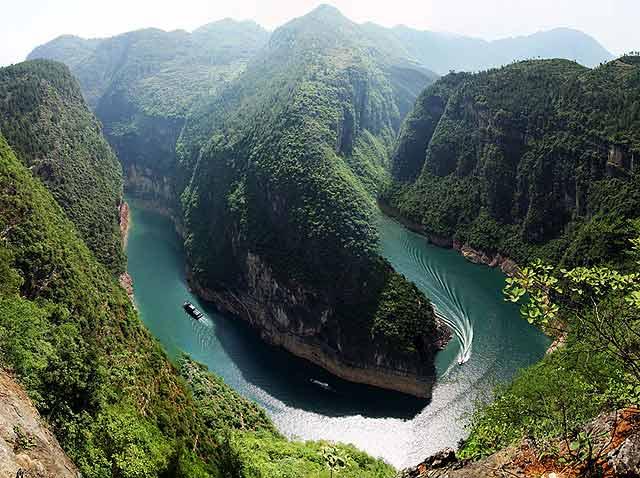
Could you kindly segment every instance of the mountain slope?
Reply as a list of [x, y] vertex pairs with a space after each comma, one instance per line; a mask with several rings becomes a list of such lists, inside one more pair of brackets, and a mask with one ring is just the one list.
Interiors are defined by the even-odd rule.
[[118, 209], [122, 194], [122, 178], [120, 165], [101, 133], [100, 126], [92, 114], [86, 109], [78, 84], [63, 64], [41, 60], [23, 63], [0, 69], [0, 130], [26, 166], [30, 168], [46, 185], [78, 229], [84, 240], [100, 261], [114, 272], [121, 272], [125, 266], [118, 226]]
[[639, 127], [640, 123], [640, 70], [636, 57], [624, 57], [593, 70], [588, 70], [573, 63], [559, 60], [526, 62], [476, 75], [455, 75], [447, 77], [425, 91], [405, 125], [394, 158], [394, 175], [400, 182], [398, 187], [387, 194], [387, 200], [403, 215], [424, 227], [426, 231], [487, 252], [505, 254], [519, 261], [538, 255], [569, 265], [619, 259], [629, 232], [627, 219], [636, 218], [639, 204], [637, 158], [640, 147]]
[[20, 476], [21, 472], [28, 476], [53, 476], [63, 478], [77, 478], [78, 470], [64, 453], [57, 441], [43, 423], [40, 416], [24, 391], [7, 373], [0, 369], [0, 476], [11, 477]]
[[[129, 33], [88, 46], [72, 56], [90, 55], [74, 67], [84, 90], [124, 166], [127, 191], [152, 200], [179, 218], [184, 210], [187, 248], [196, 281], [217, 295], [208, 296], [231, 311], [247, 317], [246, 304], [264, 316], [252, 321], [270, 341], [282, 344], [348, 378], [384, 386], [383, 375], [390, 374], [387, 386], [427, 396], [433, 379], [433, 356], [440, 340], [428, 301], [378, 257], [375, 231], [372, 225], [375, 210], [374, 195], [388, 179], [388, 156], [396, 132], [420, 90], [435, 76], [410, 62], [395, 47], [370, 34], [331, 7], [323, 6], [305, 17], [291, 21], [272, 35], [266, 48], [256, 55], [257, 44], [264, 38], [255, 25], [224, 20], [189, 33], [148, 30]], [[299, 309], [305, 322], [274, 323], [276, 314], [296, 317]], [[32, 53], [52, 55], [51, 44]], [[264, 207], [275, 200], [282, 204], [271, 211]], [[67, 55], [69, 39], [58, 40]], [[246, 294], [240, 306], [233, 298], [239, 293]], [[373, 336], [376, 350], [364, 350]], [[192, 73], [196, 70], [208, 73], [206, 80]], [[283, 302], [282, 312], [276, 310], [276, 299]], [[154, 86], [167, 95], [156, 96]], [[225, 78], [238, 78], [224, 86]]]
[[480, 71], [509, 64], [516, 61], [538, 58], [543, 59], [561, 58], [575, 61], [589, 68], [610, 60], [614, 57], [591, 36], [576, 30], [561, 28], [540, 32], [530, 35], [490, 41], [459, 35], [427, 31], [420, 31], [404, 26], [387, 29], [374, 24], [365, 24], [366, 29], [379, 36], [386, 36], [388, 43], [405, 50], [407, 56], [443, 76], [451, 71]]
[[521, 304], [521, 316], [557, 339], [540, 362], [519, 372], [511, 384], [496, 389], [493, 399], [473, 412], [469, 437], [459, 444], [458, 462], [452, 450], [436, 455], [401, 476], [493, 476], [493, 470], [502, 469], [513, 475], [637, 476], [639, 383], [638, 354], [640, 295], [640, 177], [637, 160], [640, 149], [640, 57], [626, 56], [592, 70], [564, 60], [528, 61], [479, 74], [451, 74], [425, 90], [404, 125], [393, 160], [396, 184], [383, 195], [392, 212], [403, 216], [416, 229], [443, 244], [453, 245], [472, 261], [495, 265], [510, 256], [521, 266], [506, 282], [505, 299]]
[[105, 134], [123, 165], [126, 187], [129, 193], [178, 209], [176, 199], [178, 193], [172, 188], [176, 162], [175, 146], [186, 117], [192, 106], [216, 94], [221, 86], [233, 80], [244, 68], [246, 63], [267, 41], [268, 33], [254, 23], [223, 20], [199, 28], [191, 34], [184, 31], [167, 32], [156, 29], [138, 30], [102, 40], [83, 40], [76, 37], [61, 37], [35, 49], [28, 58], [44, 57], [66, 62], [80, 82], [85, 98], [104, 126]]
[[[434, 374], [433, 360], [442, 338], [428, 300], [378, 256], [374, 224], [376, 190], [387, 181], [387, 156], [401, 120], [401, 106], [407, 97], [394, 75], [398, 68], [410, 68], [402, 60], [378, 53], [360, 36], [360, 28], [331, 7], [321, 7], [275, 31], [265, 52], [220, 98], [190, 118], [179, 145], [181, 164], [185, 169], [194, 168], [191, 181], [182, 196], [185, 213], [186, 243], [194, 280], [203, 294], [221, 307], [249, 321], [265, 339], [314, 362], [347, 379], [428, 397]], [[429, 78], [413, 70], [416, 79], [426, 84]]]
[[[278, 460], [291, 476], [314, 476], [323, 470], [322, 443], [289, 442], [278, 434], [263, 410], [240, 396], [203, 367], [183, 359], [180, 374], [142, 324], [124, 292], [109, 272], [97, 262], [48, 191], [17, 158], [0, 134], [0, 366], [14, 374], [84, 476], [132, 478], [164, 476], [197, 477], [221, 477], [260, 476], [265, 469], [278, 469]], [[28, 470], [36, 461], [26, 462], [27, 457], [49, 463], [47, 443], [51, 443], [53, 456], [61, 466], [69, 462], [55, 450], [55, 442], [45, 431], [32, 427], [31, 417], [24, 413], [19, 417], [7, 413], [7, 425], [12, 427], [13, 453], [21, 453], [20, 466]], [[392, 468], [349, 447], [336, 445], [336, 449], [348, 459], [346, 470], [352, 477], [370, 478], [390, 476]], [[246, 453], [247, 447], [263, 449], [278, 448], [278, 454], [258, 457]]]

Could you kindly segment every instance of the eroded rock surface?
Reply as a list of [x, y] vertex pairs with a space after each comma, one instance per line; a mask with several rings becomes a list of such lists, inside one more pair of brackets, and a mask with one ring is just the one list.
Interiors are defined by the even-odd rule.
[[0, 370], [0, 478], [28, 477], [49, 478], [77, 478], [79, 474], [75, 466], [63, 451], [54, 435], [49, 431], [25, 392], [6, 372]]

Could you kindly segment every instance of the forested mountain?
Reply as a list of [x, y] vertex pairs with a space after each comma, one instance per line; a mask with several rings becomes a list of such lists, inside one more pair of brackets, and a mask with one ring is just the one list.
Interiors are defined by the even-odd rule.
[[251, 322], [265, 339], [313, 361], [346, 379], [428, 396], [433, 378], [433, 359], [441, 338], [428, 300], [377, 255], [377, 235], [373, 224], [375, 212], [374, 196], [379, 186], [388, 180], [387, 158], [404, 112], [418, 84], [428, 84], [429, 78], [400, 59], [378, 53], [360, 34], [360, 28], [331, 7], [322, 7], [276, 30], [260, 58], [249, 65], [240, 78], [216, 100], [190, 117], [179, 144], [181, 166], [195, 169], [182, 196], [187, 234], [185, 241], [195, 282], [202, 288], [202, 293], [221, 307]]
[[394, 184], [382, 196], [392, 212], [405, 218], [414, 227], [441, 244], [453, 245], [474, 261], [496, 264], [511, 256], [521, 265], [506, 282], [505, 298], [522, 303], [522, 316], [557, 339], [543, 361], [520, 372], [512, 384], [497, 389], [493, 402], [477, 410], [472, 420], [471, 434], [458, 451], [461, 458], [479, 458], [496, 453], [483, 462], [465, 467], [450, 476], [485, 476], [482, 471], [502, 463], [509, 474], [527, 476], [539, 469], [568, 471], [576, 476], [635, 476], [639, 466], [636, 453], [638, 438], [633, 411], [640, 400], [638, 343], [640, 318], [640, 179], [637, 162], [640, 149], [640, 57], [626, 56], [591, 70], [565, 60], [529, 61], [478, 74], [449, 74], [423, 92], [403, 126], [393, 158]]
[[387, 42], [405, 50], [407, 56], [431, 69], [439, 74], [444, 75], [452, 71], [479, 71], [506, 65], [515, 61], [533, 59], [546, 59], [561, 58], [575, 61], [585, 66], [592, 67], [612, 59], [612, 55], [592, 37], [580, 31], [564, 28], [560, 28], [540, 32], [530, 35], [490, 41], [453, 34], [417, 30], [403, 26], [398, 26], [388, 29], [372, 24], [364, 24], [365, 28], [379, 36], [386, 36]]
[[102, 134], [100, 125], [85, 105], [78, 83], [71, 75], [67, 67], [57, 62], [38, 60], [0, 69], [0, 130], [24, 164], [45, 183], [67, 215], [77, 227], [83, 239], [99, 260], [115, 273], [124, 270], [124, 259], [118, 225], [118, 209], [122, 194], [122, 180], [121, 167]]
[[[349, 379], [427, 396], [433, 379], [433, 357], [441, 341], [428, 300], [378, 256], [373, 220], [377, 190], [389, 180], [388, 159], [397, 130], [422, 88], [435, 79], [435, 75], [407, 60], [400, 52], [341, 15], [335, 8], [325, 6], [276, 30], [265, 47], [256, 54], [259, 43], [267, 38], [252, 24], [221, 21], [191, 33], [144, 30], [82, 47], [90, 55], [73, 66], [125, 169], [128, 190], [170, 208], [177, 218], [184, 214], [186, 243], [195, 282], [220, 306], [250, 320], [266, 338]], [[69, 55], [71, 39], [62, 37], [58, 51], [51, 43], [30, 55]], [[207, 78], [192, 74], [194, 68], [207, 72]], [[180, 72], [173, 83], [165, 72]], [[105, 87], [92, 79], [110, 79]], [[112, 74], [104, 65], [118, 65]], [[122, 54], [113, 55], [122, 42]]]
[[223, 20], [202, 27], [191, 33], [180, 31], [167, 32], [156, 29], [134, 31], [106, 39], [84, 40], [77, 37], [63, 36], [35, 49], [28, 58], [48, 58], [65, 62], [80, 82], [85, 98], [103, 125], [105, 134], [123, 165], [127, 189], [145, 198], [162, 201], [166, 205], [176, 206], [177, 193], [173, 189], [172, 178], [175, 166], [175, 145], [189, 111], [194, 104], [216, 95], [220, 87], [236, 78], [246, 64], [267, 41], [269, 34], [255, 23]]
[[636, 57], [624, 57], [592, 70], [567, 61], [530, 61], [475, 75], [456, 74], [445, 77], [422, 94], [413, 113], [407, 119], [394, 155], [393, 171], [399, 185], [387, 192], [387, 200], [406, 217], [423, 226], [426, 231], [490, 253], [500, 253], [521, 262], [537, 255], [565, 265], [593, 264], [616, 259], [625, 248], [629, 230], [628, 220], [638, 216], [640, 193], [636, 160], [640, 146], [640, 69]]
[[[61, 61], [68, 65], [80, 82], [85, 98], [103, 124], [106, 136], [123, 164], [127, 191], [178, 210], [176, 199], [185, 178], [180, 178], [181, 185], [176, 189], [173, 180], [178, 173], [175, 169], [175, 147], [186, 118], [194, 105], [205, 103], [237, 78], [248, 62], [255, 58], [268, 41], [269, 33], [253, 22], [238, 22], [228, 19], [206, 25], [190, 33], [183, 31], [166, 32], [156, 29], [134, 31], [110, 38], [87, 40], [67, 35], [35, 48], [28, 58], [47, 58]], [[403, 27], [388, 29], [372, 24], [350, 26], [352, 35], [379, 55], [404, 65], [395, 72], [394, 88], [404, 90], [407, 97], [399, 103], [401, 116], [405, 115], [421, 88], [420, 77], [413, 76], [420, 70], [431, 79], [437, 77], [431, 70], [444, 74], [451, 70], [476, 70], [509, 63], [519, 58], [552, 57], [575, 59], [584, 64], [591, 65], [610, 59], [611, 55], [587, 35], [572, 30], [555, 30], [525, 37], [492, 42], [431, 32], [423, 32]]]
[[[201, 366], [183, 358], [178, 368], [170, 362], [157, 341], [145, 329], [124, 290], [118, 285], [111, 272], [96, 260], [66, 212], [57, 203], [55, 183], [49, 191], [34, 169], [23, 163], [0, 133], [0, 366], [18, 380], [84, 477], [116, 476], [126, 478], [163, 476], [202, 477], [270, 476], [273, 469], [291, 476], [311, 476], [323, 472], [322, 452], [326, 444], [290, 442], [279, 435], [262, 409], [240, 396]], [[65, 67], [49, 62], [28, 63], [11, 67], [23, 74], [46, 71], [48, 80], [25, 82], [22, 75], [14, 77], [20, 86], [14, 88], [5, 74], [3, 83], [15, 104], [29, 104], [28, 100], [41, 94], [40, 86], [65, 85], [68, 78]], [[6, 414], [6, 426], [13, 429], [13, 453], [22, 453], [22, 473], [32, 468], [33, 461], [25, 465], [25, 457], [48, 460], [41, 442], [47, 431], [26, 427], [29, 417]], [[390, 467], [351, 448], [338, 445], [330, 449], [344, 457], [346, 470], [352, 476], [368, 478], [390, 475]], [[70, 101], [55, 111], [57, 118], [76, 115], [91, 118], [91, 114]], [[34, 130], [43, 142], [54, 142], [49, 129]], [[45, 461], [38, 473], [56, 472], [54, 464]], [[91, 180], [98, 182], [106, 180], [97, 170]], [[59, 158], [65, 168], [73, 156]], [[66, 460], [57, 452], [58, 463], [63, 466]], [[64, 139], [67, 131], [55, 130]], [[72, 151], [83, 149], [76, 145]]]

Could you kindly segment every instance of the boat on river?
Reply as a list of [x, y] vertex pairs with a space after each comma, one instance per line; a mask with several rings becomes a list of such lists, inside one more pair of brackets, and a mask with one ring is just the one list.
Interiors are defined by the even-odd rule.
[[333, 391], [332, 387], [327, 383], [326, 382], [322, 382], [318, 380], [314, 379], [310, 379], [309, 381], [313, 384], [319, 387], [324, 390], [329, 391]]
[[186, 300], [183, 304], [183, 308], [188, 315], [197, 320], [203, 319], [204, 315], [204, 314], [197, 309], [193, 304], [187, 301]]

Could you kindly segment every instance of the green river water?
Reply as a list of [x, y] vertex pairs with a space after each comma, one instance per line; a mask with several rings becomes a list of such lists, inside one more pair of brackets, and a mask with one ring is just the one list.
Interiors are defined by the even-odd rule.
[[[241, 320], [223, 316], [191, 294], [184, 278], [185, 260], [180, 240], [170, 220], [157, 213], [141, 209], [133, 202], [131, 206], [132, 224], [128, 241], [128, 269], [134, 281], [135, 299], [143, 321], [173, 357], [182, 350], [205, 364], [236, 390], [265, 408], [278, 428], [288, 436], [303, 439], [326, 439], [348, 442], [399, 467], [414, 464], [440, 448], [455, 445], [464, 435], [467, 418], [477, 400], [487, 396], [495, 385], [511, 378], [517, 370], [534, 362], [542, 356], [550, 341], [519, 317], [517, 308], [504, 302], [501, 291], [505, 279], [499, 271], [469, 263], [455, 251], [437, 248], [391, 219], [381, 216], [379, 223], [381, 252], [397, 269], [424, 291], [439, 311], [450, 321], [455, 337], [437, 359], [439, 379], [430, 402], [348, 383], [331, 376], [321, 369], [265, 344]], [[191, 320], [181, 308], [185, 299], [193, 302], [206, 313], [206, 318], [200, 321]], [[330, 391], [317, 386], [312, 380], [330, 384]], [[461, 366], [457, 364], [459, 356], [467, 361]]]

